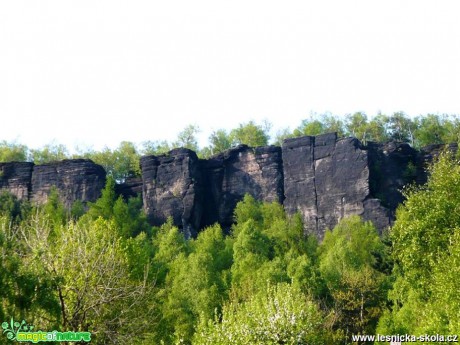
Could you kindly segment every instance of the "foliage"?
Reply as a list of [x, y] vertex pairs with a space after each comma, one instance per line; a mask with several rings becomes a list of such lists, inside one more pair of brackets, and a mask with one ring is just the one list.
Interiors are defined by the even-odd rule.
[[254, 120], [249, 122], [245, 124], [241, 124], [230, 132], [231, 141], [233, 145], [245, 144], [251, 147], [255, 147], [268, 145], [269, 137], [269, 125], [264, 126], [255, 124]]
[[323, 328], [324, 316], [316, 304], [297, 289], [285, 283], [271, 285], [248, 301], [242, 303], [232, 302], [226, 304], [223, 308], [222, 316], [212, 321], [202, 318], [194, 338], [193, 344], [201, 345], [250, 344], [327, 344], [328, 335]]
[[377, 254], [380, 258], [385, 255], [384, 246], [374, 226], [369, 222], [364, 222], [357, 216], [351, 216], [340, 221], [333, 231], [327, 231], [320, 247], [320, 271], [332, 299], [333, 305], [338, 315], [337, 323], [348, 338], [352, 334], [374, 334], [375, 328], [384, 306], [388, 284], [387, 276], [375, 268], [377, 263]]
[[8, 142], [3, 139], [0, 143], [0, 162], [10, 162], [14, 161], [19, 162], [23, 162], [27, 160], [28, 156], [28, 150], [27, 146], [13, 142]]
[[430, 167], [430, 176], [426, 185], [421, 187], [411, 187], [405, 190], [406, 202], [397, 210], [397, 220], [391, 232], [395, 265], [394, 273], [396, 281], [389, 297], [393, 303], [392, 307], [380, 321], [380, 329], [385, 332], [402, 331], [409, 333], [457, 333], [460, 320], [458, 314], [460, 302], [457, 293], [459, 272], [457, 263], [460, 222], [460, 167], [451, 154], [445, 153], [440, 156], [439, 161]]
[[198, 141], [196, 136], [200, 131], [199, 127], [196, 125], [192, 125], [192, 124], [187, 126], [178, 134], [177, 139], [172, 145], [174, 147], [181, 147], [189, 149], [198, 152]]
[[115, 149], [113, 150], [106, 148], [99, 152], [92, 152], [94, 151], [87, 152], [82, 155], [83, 158], [88, 158], [105, 168], [108, 175], [113, 177], [116, 181], [124, 181], [126, 178], [140, 175], [140, 156], [136, 147], [132, 142], [124, 141]]
[[31, 154], [32, 160], [35, 164], [43, 164], [51, 162], [58, 161], [69, 158], [69, 154], [66, 147], [61, 144], [51, 143], [46, 145], [40, 149], [35, 150], [31, 150]]

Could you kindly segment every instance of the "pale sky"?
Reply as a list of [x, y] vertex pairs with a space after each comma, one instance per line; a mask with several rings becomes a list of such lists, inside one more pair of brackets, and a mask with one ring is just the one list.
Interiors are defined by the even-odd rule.
[[120, 141], [171, 140], [188, 124], [196, 124], [201, 127], [200, 143], [204, 144], [212, 130], [221, 128], [232, 129], [242, 122], [269, 120], [276, 129], [297, 126], [312, 113], [329, 112], [340, 115], [361, 110], [372, 116], [381, 111], [388, 114], [401, 110], [412, 116], [429, 113], [460, 114], [460, 3], [453, 0], [320, 1], [182, 0], [171, 1], [67, 0], [0, 1], [0, 140], [16, 140], [33, 148], [55, 141], [69, 146], [116, 147]]

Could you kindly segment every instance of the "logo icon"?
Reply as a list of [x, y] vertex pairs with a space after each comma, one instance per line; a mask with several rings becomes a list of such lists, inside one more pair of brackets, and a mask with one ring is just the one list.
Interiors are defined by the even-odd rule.
[[10, 340], [17, 340], [17, 334], [20, 332], [31, 332], [34, 328], [34, 326], [30, 325], [27, 324], [24, 319], [20, 324], [19, 322], [15, 322], [13, 318], [12, 317], [10, 323], [6, 322], [2, 323], [3, 334], [6, 334], [6, 337]]
[[39, 331], [34, 331], [34, 326], [27, 324], [25, 320], [18, 322], [11, 318], [10, 322], [3, 322], [2, 325], [3, 333], [11, 341], [36, 343], [41, 342], [59, 342], [63, 341], [72, 342], [78, 342], [82, 341], [87, 342], [91, 341], [91, 332], [74, 332], [70, 331], [64, 332], [60, 332], [55, 330], [51, 332]]

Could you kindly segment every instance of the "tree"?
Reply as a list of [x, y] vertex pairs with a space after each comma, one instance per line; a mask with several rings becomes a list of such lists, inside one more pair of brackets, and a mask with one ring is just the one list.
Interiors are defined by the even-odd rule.
[[383, 114], [379, 114], [371, 119], [368, 124], [369, 141], [373, 141], [382, 143], [390, 140], [387, 129], [389, 120], [387, 116]]
[[165, 141], [146, 141], [142, 143], [142, 149], [140, 150], [140, 154], [143, 155], [159, 155], [164, 154], [168, 152], [172, 149], [171, 144], [167, 141], [163, 140]]
[[27, 160], [28, 156], [28, 150], [27, 146], [13, 142], [8, 142], [4, 140], [0, 142], [0, 162], [13, 162], [11, 161], [23, 162]]
[[352, 115], [347, 116], [345, 127], [348, 134], [360, 140], [365, 143], [368, 139], [369, 135], [368, 130], [368, 119], [366, 114], [361, 112], [357, 112]]
[[135, 262], [128, 257], [125, 241], [119, 237], [118, 232], [113, 222], [99, 218], [93, 222], [68, 223], [58, 228], [49, 225], [48, 216], [39, 214], [18, 228], [26, 247], [24, 255], [24, 264], [41, 268], [41, 274], [54, 282], [52, 290], [47, 289], [47, 293], [59, 300], [59, 312], [58, 328], [75, 331], [91, 331], [94, 337], [92, 341], [97, 344], [132, 343], [142, 337], [142, 333], [152, 329], [151, 319], [155, 316], [153, 300], [154, 293], [152, 280], [146, 268], [142, 280], [132, 279], [130, 262]]
[[388, 282], [388, 278], [375, 268], [377, 262], [376, 255], [384, 257], [384, 247], [374, 226], [369, 222], [364, 222], [357, 216], [351, 216], [340, 221], [332, 232], [328, 230], [320, 247], [320, 271], [332, 298], [333, 306], [338, 314], [337, 325], [348, 339], [351, 334], [373, 334], [378, 320], [383, 311]]
[[32, 159], [35, 164], [43, 164], [51, 162], [64, 160], [69, 158], [69, 154], [66, 147], [61, 144], [51, 143], [46, 145], [40, 149], [35, 150], [31, 150], [31, 155]]
[[232, 255], [231, 248], [227, 244], [222, 231], [218, 224], [201, 231], [196, 240], [190, 240], [191, 251], [189, 255], [182, 254], [176, 257], [172, 263], [166, 282], [167, 297], [163, 309], [163, 316], [167, 319], [170, 326], [169, 335], [174, 335], [175, 340], [183, 339], [183, 343], [189, 344], [200, 316], [211, 319], [216, 311], [220, 312], [222, 302], [226, 300], [230, 282], [229, 270], [232, 263]]
[[227, 132], [227, 131], [223, 129], [220, 129], [216, 131], [213, 131], [209, 137], [210, 147], [212, 156], [213, 155], [222, 152], [232, 147], [232, 140], [230, 136]]
[[390, 139], [402, 142], [408, 142], [413, 146], [415, 143], [415, 133], [417, 128], [417, 124], [412, 120], [406, 116], [405, 112], [395, 112], [394, 114], [388, 117], [388, 130]]
[[429, 115], [419, 117], [416, 119], [418, 123], [418, 127], [415, 132], [416, 140], [416, 145], [419, 147], [423, 147], [432, 144], [440, 144], [444, 143], [444, 139], [447, 135], [447, 129], [444, 125], [443, 118], [437, 115], [433, 114], [427, 114]]
[[298, 128], [294, 130], [293, 134], [297, 137], [306, 135], [313, 136], [319, 135], [325, 133], [325, 131], [324, 124], [319, 120], [315, 119], [311, 119], [309, 120], [302, 120], [301, 124]]
[[387, 311], [380, 321], [379, 332], [387, 332], [391, 334], [395, 332], [404, 332], [413, 334], [436, 333], [454, 334], [459, 331], [460, 318], [458, 313], [460, 302], [457, 291], [460, 274], [457, 263], [460, 228], [460, 167], [451, 154], [446, 152], [441, 155], [436, 163], [430, 167], [428, 181], [425, 186], [405, 188], [406, 203], [397, 210], [396, 221], [390, 235], [393, 245], [392, 250], [395, 262], [394, 270], [395, 282], [389, 296], [392, 303], [391, 309]]
[[253, 147], [264, 146], [268, 144], [269, 137], [268, 130], [267, 126], [256, 125], [253, 120], [245, 124], [240, 124], [238, 128], [234, 129], [230, 132], [230, 136], [232, 140], [232, 144], [235, 145], [244, 144]]
[[186, 126], [178, 135], [177, 140], [173, 143], [173, 147], [180, 147], [187, 148], [193, 151], [198, 152], [198, 150], [199, 152], [197, 135], [200, 131], [199, 127], [196, 125], [189, 124], [191, 125]]
[[107, 147], [99, 152], [89, 152], [83, 153], [82, 157], [87, 158], [104, 167], [108, 175], [113, 177], [117, 181], [123, 181], [127, 178], [141, 175], [140, 174], [140, 156], [135, 145], [131, 142], [123, 141], [119, 145], [114, 151]]
[[222, 315], [213, 321], [202, 318], [192, 343], [199, 345], [220, 345], [235, 344], [239, 345], [254, 344], [274, 344], [320, 344], [331, 343], [331, 339], [325, 327], [325, 317], [314, 302], [289, 284], [282, 284], [270, 285], [263, 291], [254, 296], [251, 300], [241, 303], [233, 301], [224, 305]]

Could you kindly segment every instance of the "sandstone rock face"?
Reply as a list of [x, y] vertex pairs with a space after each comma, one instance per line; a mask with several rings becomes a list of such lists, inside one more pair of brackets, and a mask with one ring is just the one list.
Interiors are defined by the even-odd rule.
[[0, 191], [7, 191], [11, 193], [16, 196], [20, 200], [28, 200], [31, 189], [31, 179], [33, 166], [33, 163], [25, 162], [11, 162], [9, 163], [0, 163]]
[[327, 134], [314, 137], [304, 137], [285, 140], [282, 147], [282, 155], [283, 159], [285, 198], [284, 205], [288, 213], [292, 214], [299, 211], [304, 219], [306, 231], [322, 238], [326, 229], [332, 229], [340, 219], [353, 214], [361, 215], [366, 219], [377, 221], [380, 226], [389, 225], [389, 219], [386, 211], [370, 193], [369, 182], [368, 152], [357, 139], [351, 138], [337, 139], [336, 134]]
[[[427, 178], [426, 166], [444, 149], [445, 145], [433, 145], [418, 151], [403, 143], [369, 143], [365, 147], [355, 138], [338, 139], [335, 133], [313, 137], [309, 136], [285, 140], [282, 147], [271, 146], [252, 148], [242, 145], [205, 160], [200, 160], [194, 152], [187, 149], [175, 149], [164, 155], [141, 157], [142, 178], [130, 178], [116, 186], [116, 192], [126, 199], [132, 196], [142, 195], [144, 209], [152, 225], [162, 225], [170, 215], [175, 225], [179, 226], [186, 236], [195, 236], [200, 229], [217, 222], [228, 229], [233, 222], [233, 214], [236, 204], [248, 193], [258, 200], [269, 202], [276, 201], [282, 203], [289, 214], [300, 212], [304, 220], [306, 232], [312, 233], [322, 238], [325, 230], [333, 228], [342, 218], [354, 214], [360, 215], [366, 220], [371, 220], [380, 231], [388, 227], [394, 219], [396, 207], [404, 200], [400, 190], [408, 183], [425, 183]], [[89, 160], [79, 159], [40, 165], [16, 162], [0, 163], [0, 190], [10, 191], [20, 199], [40, 203], [46, 202], [51, 189], [55, 187], [66, 207], [70, 207], [76, 201], [96, 201], [105, 185], [106, 174], [102, 167]], [[449, 145], [448, 149], [457, 153], [458, 145]]]
[[141, 177], [129, 177], [122, 183], [118, 184], [115, 186], [115, 190], [117, 195], [120, 195], [126, 200], [132, 197], [142, 196], [143, 182]]
[[233, 212], [237, 203], [248, 193], [258, 200], [269, 202], [283, 202], [283, 177], [281, 151], [280, 147], [272, 146], [250, 148], [244, 144], [207, 160], [201, 162], [201, 168], [205, 182], [204, 197], [204, 208], [202, 226], [206, 226], [218, 222], [228, 228], [233, 222]]
[[394, 212], [398, 205], [403, 202], [403, 196], [401, 192], [404, 186], [415, 181], [422, 171], [419, 171], [418, 152], [406, 143], [398, 143], [394, 142], [382, 143], [372, 143], [368, 143], [369, 159], [370, 179], [369, 183], [372, 195], [378, 198], [386, 208], [387, 207], [394, 217]]
[[45, 203], [53, 187], [57, 189], [61, 200], [66, 207], [70, 208], [77, 199], [84, 202], [97, 200], [101, 194], [101, 190], [105, 187], [106, 174], [103, 168], [90, 160], [82, 159], [76, 159], [74, 160], [67, 160], [41, 165], [34, 166], [31, 181], [31, 200], [39, 204]]
[[440, 144], [435, 144], [427, 146], [421, 149], [418, 153], [416, 183], [421, 184], [426, 183], [428, 175], [426, 170], [429, 164], [432, 162], [446, 149], [455, 155], [458, 153], [458, 143], [453, 143], [448, 145]]
[[200, 226], [202, 210], [202, 195], [201, 174], [199, 170], [199, 162], [197, 156], [193, 151], [186, 149], [175, 149], [164, 155], [158, 156], [146, 156], [141, 158], [141, 164], [143, 187], [143, 199], [144, 209], [151, 223], [157, 225], [163, 224], [170, 215], [173, 219], [174, 224], [179, 225], [187, 236], [195, 236]]

